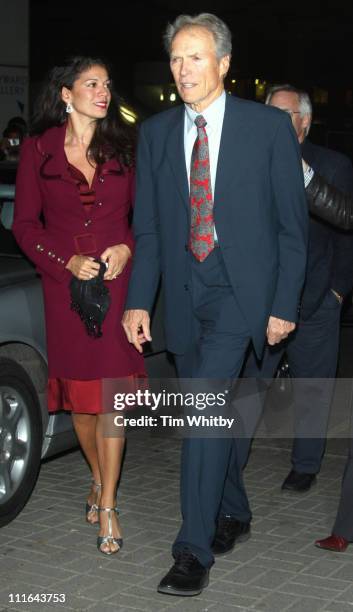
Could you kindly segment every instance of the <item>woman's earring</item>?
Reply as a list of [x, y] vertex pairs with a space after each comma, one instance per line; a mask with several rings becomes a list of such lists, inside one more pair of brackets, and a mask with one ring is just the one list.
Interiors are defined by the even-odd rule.
[[66, 106], [66, 113], [71, 114], [73, 111], [74, 110], [72, 105], [69, 101]]

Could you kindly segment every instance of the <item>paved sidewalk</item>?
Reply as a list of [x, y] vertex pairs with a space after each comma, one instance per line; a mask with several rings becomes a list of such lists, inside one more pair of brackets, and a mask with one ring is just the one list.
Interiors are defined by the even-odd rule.
[[[353, 612], [353, 544], [344, 555], [317, 550], [313, 545], [315, 538], [328, 535], [335, 515], [344, 460], [344, 441], [330, 441], [318, 483], [309, 493], [298, 496], [280, 491], [279, 486], [289, 469], [289, 444], [282, 441], [257, 440], [246, 473], [246, 480], [254, 515], [251, 540], [238, 546], [231, 555], [216, 562], [211, 572], [210, 585], [201, 596], [189, 599], [158, 595], [156, 585], [171, 563], [170, 546], [179, 525], [178, 479], [179, 475], [179, 441], [157, 437], [141, 438], [137, 434], [129, 439], [118, 502], [124, 535], [124, 548], [118, 555], [107, 558], [97, 552], [95, 541], [97, 529], [84, 522], [84, 503], [89, 484], [88, 469], [79, 451], [72, 452], [43, 464], [38, 482], [32, 498], [20, 516], [0, 532], [0, 610], [42, 611], [51, 610], [85, 610], [104, 612], [140, 610], [157, 612], [167, 610], [226, 612], [244, 610], [276, 612], [315, 612], [321, 610], [333, 612]], [[8, 603], [10, 594], [64, 593], [66, 603]]]

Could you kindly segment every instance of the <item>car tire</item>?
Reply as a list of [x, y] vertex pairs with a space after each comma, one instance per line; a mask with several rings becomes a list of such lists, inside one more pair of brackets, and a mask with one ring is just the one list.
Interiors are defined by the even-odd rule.
[[42, 443], [42, 417], [37, 394], [27, 373], [19, 364], [10, 359], [0, 357], [0, 526], [4, 526], [14, 519], [24, 507], [30, 496], [35, 485], [40, 469]]

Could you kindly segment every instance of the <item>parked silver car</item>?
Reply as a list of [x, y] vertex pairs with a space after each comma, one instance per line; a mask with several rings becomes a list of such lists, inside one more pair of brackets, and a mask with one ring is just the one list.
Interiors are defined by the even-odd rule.
[[[16, 517], [28, 500], [38, 477], [41, 460], [77, 445], [70, 414], [62, 412], [49, 416], [46, 405], [47, 368], [43, 302], [41, 284], [33, 266], [19, 250], [11, 233], [14, 193], [14, 185], [0, 185], [0, 206], [1, 212], [0, 235], [0, 526], [7, 524]], [[146, 366], [150, 377], [174, 377], [174, 368], [166, 352], [161, 322], [161, 302], [157, 300], [152, 327], [153, 343], [146, 352]]]

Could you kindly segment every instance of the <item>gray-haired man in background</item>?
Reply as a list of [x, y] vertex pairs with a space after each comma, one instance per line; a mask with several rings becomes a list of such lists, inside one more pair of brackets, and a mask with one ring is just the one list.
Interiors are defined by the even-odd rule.
[[[294, 384], [295, 437], [292, 452], [292, 468], [281, 488], [298, 493], [309, 490], [319, 472], [325, 447], [327, 425], [332, 398], [337, 367], [341, 306], [344, 298], [351, 289], [353, 282], [353, 234], [339, 231], [316, 217], [310, 217], [307, 271], [297, 329], [288, 339], [273, 347], [267, 347], [261, 362], [251, 353], [243, 376], [271, 379], [274, 375], [282, 356], [286, 353], [292, 377], [299, 379], [311, 379]], [[344, 192], [353, 194], [353, 169], [349, 158], [335, 151], [315, 145], [307, 138], [312, 120], [312, 108], [310, 98], [306, 92], [287, 84], [274, 86], [267, 94], [266, 104], [283, 110], [290, 116], [300, 144], [302, 157], [310, 167], [328, 182]]]

